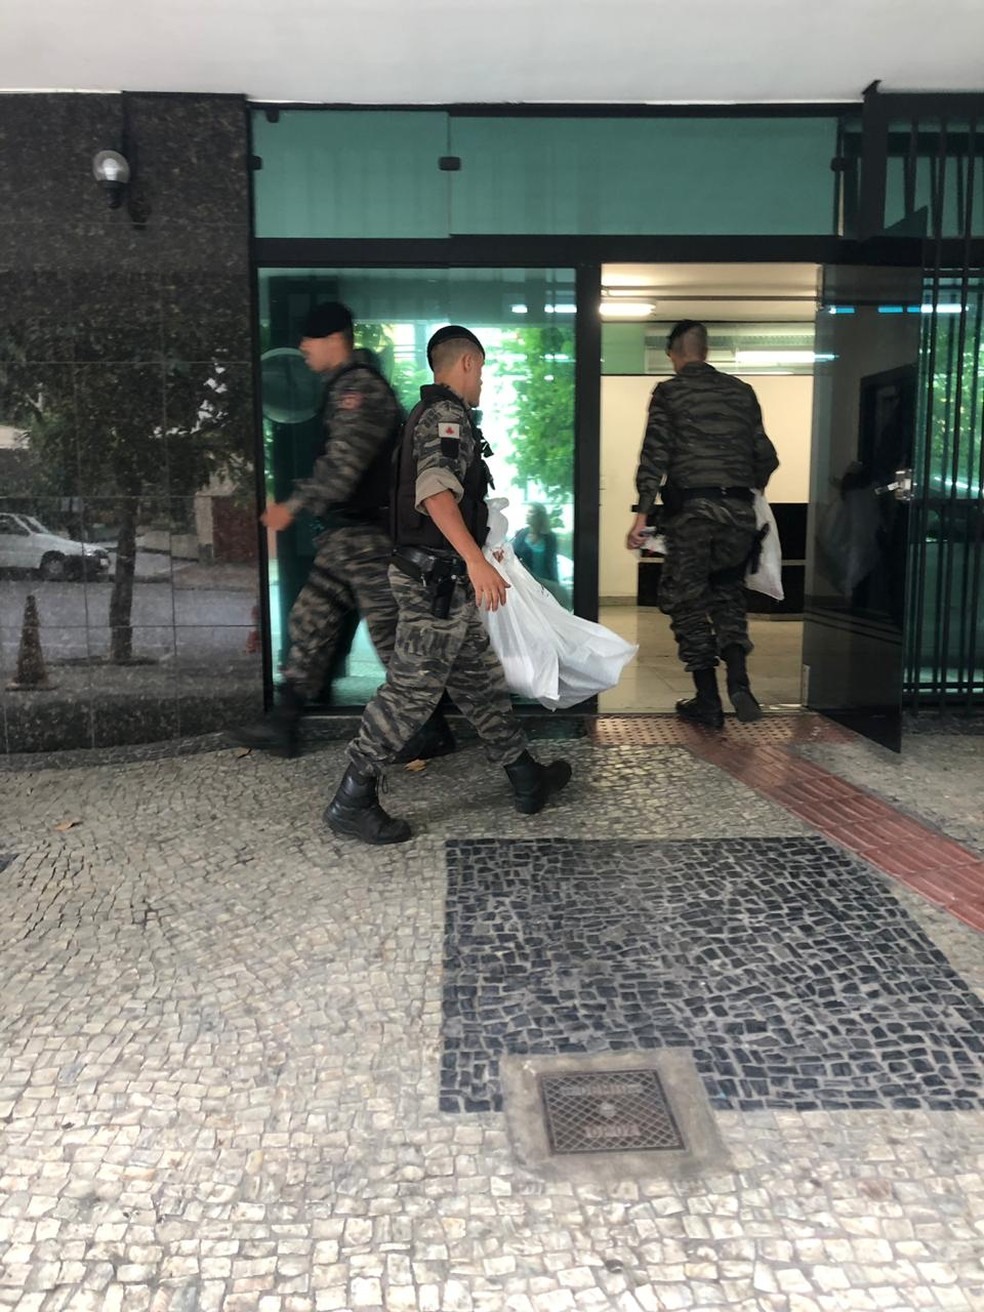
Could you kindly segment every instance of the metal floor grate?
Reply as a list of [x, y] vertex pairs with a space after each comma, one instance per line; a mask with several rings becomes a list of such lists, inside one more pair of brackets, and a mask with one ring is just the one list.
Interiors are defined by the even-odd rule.
[[556, 1154], [685, 1150], [686, 1145], [670, 1109], [659, 1076], [652, 1070], [616, 1071], [581, 1073], [562, 1073], [539, 1076], [539, 1085], [550, 1148]]

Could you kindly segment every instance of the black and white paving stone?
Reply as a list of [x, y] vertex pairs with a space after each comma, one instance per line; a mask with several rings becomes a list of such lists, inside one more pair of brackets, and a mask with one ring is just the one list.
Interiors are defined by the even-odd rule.
[[497, 1069], [499, 1053], [561, 1053], [663, 1047], [691, 1047], [713, 1105], [749, 1111], [778, 1106], [802, 1111], [874, 1108], [976, 1109], [984, 1106], [984, 1006], [881, 880], [820, 838], [767, 838], [659, 843], [566, 840], [458, 841], [449, 844], [441, 1107], [449, 1111], [486, 1111], [500, 1108]]
[[[418, 775], [394, 774], [386, 805], [410, 818], [420, 836], [403, 848], [377, 852], [335, 840], [320, 827], [320, 813], [345, 763], [341, 743], [290, 762], [224, 751], [133, 763], [10, 773], [1, 781], [0, 851], [18, 854], [3, 873], [0, 927], [0, 1308], [31, 1312], [650, 1312], [682, 1308], [736, 1312], [973, 1312], [984, 1305], [984, 1124], [980, 1111], [889, 1107], [801, 1111], [790, 1105], [715, 1112], [732, 1169], [690, 1180], [640, 1179], [614, 1185], [547, 1181], [518, 1164], [502, 1114], [440, 1110], [448, 842], [581, 840], [658, 847], [803, 840], [808, 831], [789, 815], [680, 749], [598, 748], [580, 741], [549, 746], [573, 760], [576, 780], [559, 802], [534, 819], [513, 812], [502, 778], [471, 747]], [[904, 944], [938, 949], [971, 986], [984, 984], [981, 937], [884, 881], [880, 910], [866, 871], [861, 895]], [[894, 954], [900, 1008], [909, 1008], [908, 982], [934, 969], [943, 987], [963, 996], [938, 962]], [[777, 910], [769, 960], [797, 962], [804, 941], [786, 911]], [[710, 926], [698, 902], [676, 930], [705, 943]], [[720, 976], [705, 968], [707, 996], [721, 993]], [[942, 1027], [950, 1044], [957, 1022], [947, 1008]], [[744, 924], [735, 897], [727, 912]]]

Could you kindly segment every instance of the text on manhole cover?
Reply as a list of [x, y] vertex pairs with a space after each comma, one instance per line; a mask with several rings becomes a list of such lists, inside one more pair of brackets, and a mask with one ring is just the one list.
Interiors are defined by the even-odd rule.
[[650, 1070], [540, 1075], [539, 1082], [548, 1136], [553, 1153], [682, 1150], [686, 1147], [668, 1104], [658, 1075]]

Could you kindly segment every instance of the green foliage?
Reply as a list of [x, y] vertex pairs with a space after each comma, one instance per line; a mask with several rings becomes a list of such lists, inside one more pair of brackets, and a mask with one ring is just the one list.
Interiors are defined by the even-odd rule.
[[368, 350], [376, 356], [382, 373], [389, 381], [405, 409], [409, 412], [419, 399], [420, 387], [432, 381], [429, 369], [412, 361], [397, 359], [392, 334], [392, 325], [380, 323], [359, 323], [356, 328], [356, 345], [359, 349]]
[[539, 487], [546, 500], [569, 501], [573, 494], [574, 398], [575, 369], [573, 328], [552, 325], [547, 327], [518, 328], [504, 334], [502, 345], [502, 376], [511, 380], [514, 391], [514, 411], [510, 417], [516, 449], [509, 457], [521, 482]]
[[189, 496], [206, 486], [214, 474], [227, 474], [246, 482], [250, 475], [252, 410], [250, 393], [224, 364], [168, 361], [163, 365], [134, 366], [126, 370], [125, 385], [117, 385], [104, 369], [74, 370], [69, 366], [14, 364], [0, 366], [0, 420], [24, 431], [26, 455], [31, 459], [33, 491], [40, 496], [76, 496], [80, 468], [88, 494], [104, 498], [121, 497], [141, 498], [165, 484], [167, 497]]
[[[923, 343], [923, 370], [928, 370], [930, 345], [934, 346], [935, 364], [928, 393], [922, 381], [917, 422], [917, 444], [924, 440], [928, 406], [931, 490], [949, 487], [952, 477], [957, 477], [957, 496], [976, 496], [978, 491], [981, 450], [980, 424], [984, 408], [984, 347], [965, 341], [962, 362], [959, 353], [959, 321], [942, 318], [936, 324], [935, 343], [931, 343], [928, 327]], [[922, 463], [917, 455], [917, 466]]]

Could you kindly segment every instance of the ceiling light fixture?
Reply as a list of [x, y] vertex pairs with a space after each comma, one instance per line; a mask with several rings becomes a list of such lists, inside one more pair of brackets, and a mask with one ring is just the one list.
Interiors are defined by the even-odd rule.
[[607, 318], [646, 319], [652, 315], [655, 309], [655, 305], [651, 303], [638, 301], [603, 301], [599, 307], [602, 317]]
[[833, 354], [816, 353], [811, 350], [770, 350], [739, 349], [735, 351], [735, 366], [764, 367], [791, 365], [810, 365], [820, 362], [828, 362], [836, 358]]

